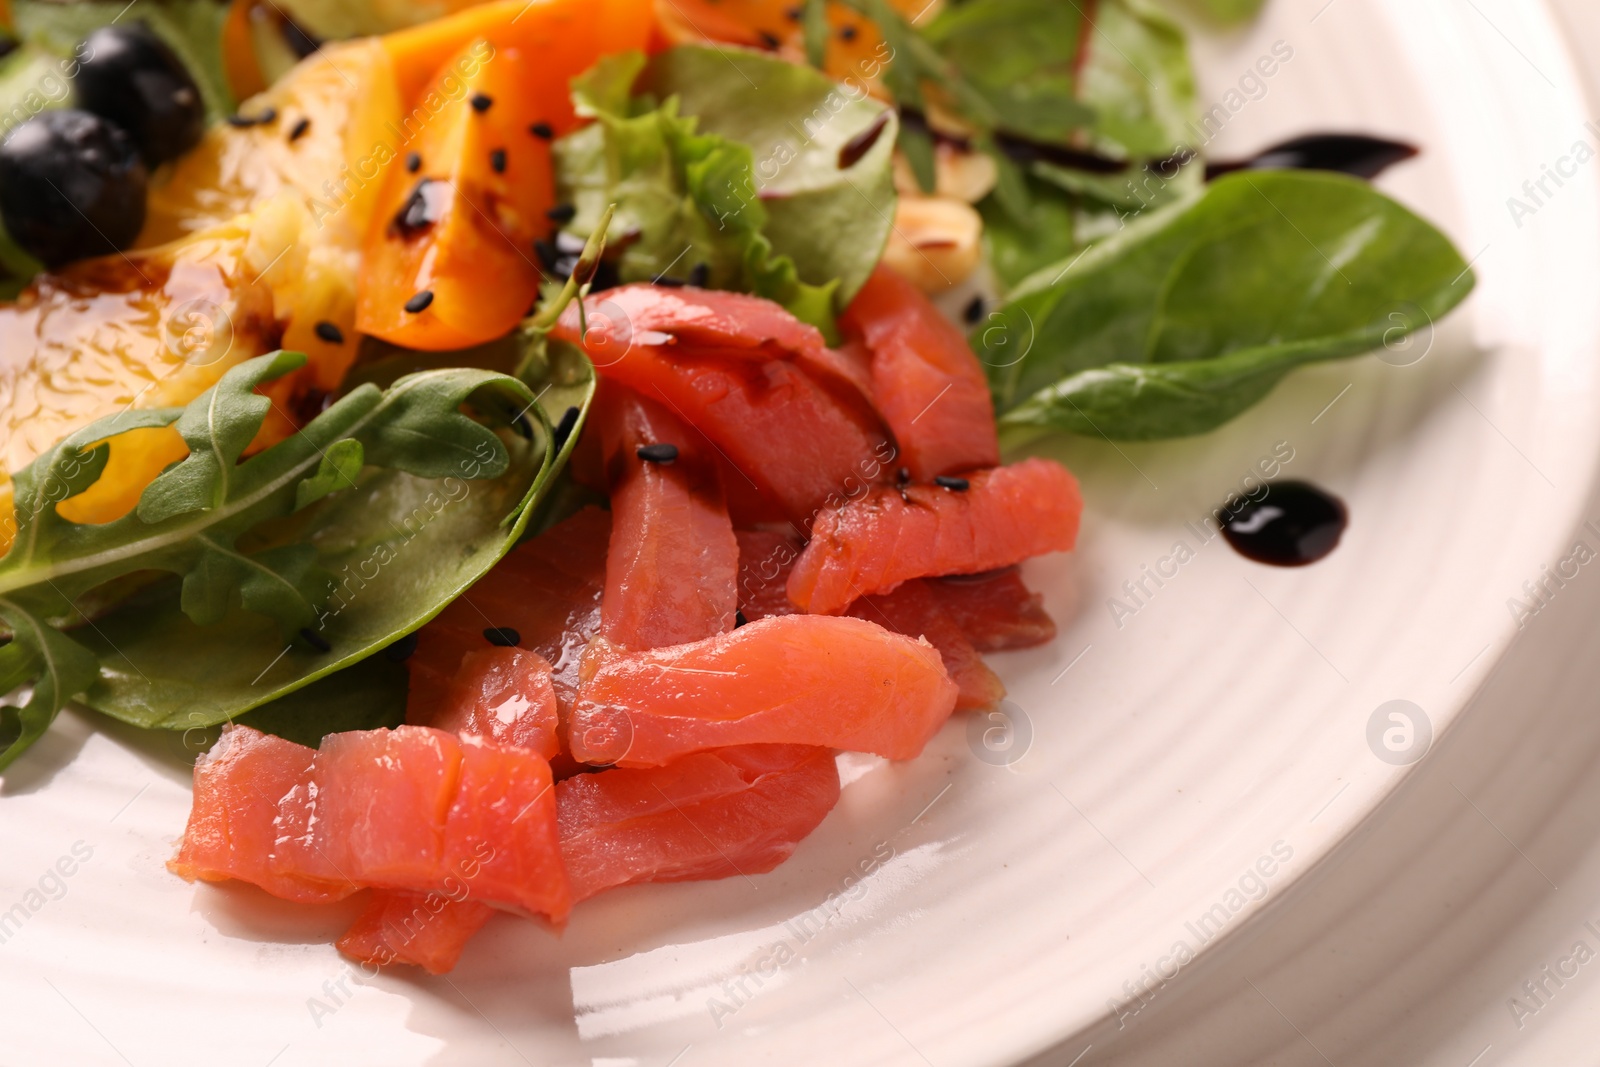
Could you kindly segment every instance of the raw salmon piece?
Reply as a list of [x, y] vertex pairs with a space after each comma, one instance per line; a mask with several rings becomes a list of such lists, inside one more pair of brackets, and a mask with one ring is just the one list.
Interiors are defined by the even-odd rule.
[[580, 654], [598, 629], [611, 518], [608, 512], [590, 506], [515, 549], [417, 634], [419, 644], [408, 662], [411, 684], [407, 715], [425, 719], [443, 699], [466, 653], [491, 647], [483, 632], [490, 627], [508, 627], [516, 631], [520, 647], [538, 653], [553, 666], [552, 684], [562, 709], [568, 708], [576, 695]]
[[875, 753], [893, 759], [914, 758], [953, 710], [957, 693], [936, 650], [926, 642], [901, 636], [861, 619], [792, 615], [764, 619], [697, 643], [635, 653], [622, 652], [597, 639], [585, 661], [585, 679], [569, 723], [569, 751], [582, 762], [633, 767], [661, 765], [689, 753], [733, 744], [796, 743]]
[[[701, 431], [734, 469], [790, 520], [805, 528], [818, 509], [862, 491], [882, 476], [896, 453], [877, 415], [861, 392], [837, 375], [817, 372], [799, 359], [773, 358], [763, 349], [704, 348], [663, 342], [667, 336], [653, 331], [629, 336], [624, 326], [596, 326], [608, 316], [604, 303], [612, 292], [593, 295], [586, 305], [592, 329], [581, 339], [574, 308], [553, 334], [585, 348], [600, 374], [661, 402], [682, 420]], [[742, 484], [729, 475], [724, 484]]]
[[840, 788], [835, 758], [828, 749], [791, 745], [742, 745], [688, 755], [658, 768], [612, 769], [567, 779], [556, 787], [561, 843], [575, 902], [625, 884], [720, 878], [766, 872], [783, 862], [836, 804]]
[[998, 677], [985, 663], [971, 642], [929, 589], [929, 582], [912, 580], [904, 583], [891, 592], [860, 598], [852, 604], [849, 614], [878, 624], [896, 633], [925, 639], [938, 650], [948, 673], [959, 688], [955, 710], [970, 710], [995, 706], [1005, 695], [1005, 687]]
[[970, 475], [965, 490], [922, 484], [877, 489], [864, 498], [818, 515], [811, 540], [788, 579], [788, 597], [804, 610], [818, 614], [838, 614], [859, 596], [885, 592], [912, 578], [981, 572], [1007, 566], [1046, 552], [1070, 550], [1075, 543], [1082, 506], [1078, 483], [1059, 463], [1031, 457], [1019, 463]]
[[307, 903], [335, 901], [355, 891], [353, 886], [321, 883], [274, 872], [269, 865], [276, 836], [274, 824], [281, 798], [309, 779], [315, 750], [244, 726], [228, 725], [210, 751], [200, 757], [195, 766], [193, 805], [177, 856], [167, 864], [170, 870], [188, 880], [223, 881], [233, 879], [249, 882], [280, 898]]
[[414, 703], [408, 709], [408, 722], [464, 736], [479, 737], [499, 745], [532, 749], [548, 760], [557, 754], [558, 711], [550, 664], [540, 655], [520, 648], [486, 647], [470, 651], [463, 659], [449, 691], [428, 716]]
[[336, 948], [355, 959], [380, 966], [401, 963], [417, 965], [436, 975], [453, 970], [469, 940], [495, 912], [492, 907], [475, 901], [454, 899], [439, 892], [428, 893], [388, 890], [376, 890], [366, 910], [337, 942]]
[[[604, 382], [596, 403], [596, 427], [602, 443], [612, 514], [600, 632], [611, 643], [624, 648], [646, 649], [698, 640], [733, 628], [737, 606], [738, 546], [723, 498], [716, 468], [696, 437], [665, 407], [613, 382]], [[641, 457], [640, 450], [668, 448], [677, 450], [669, 461]]]
[[571, 896], [559, 846], [554, 785], [548, 764], [535, 754], [516, 749], [496, 747], [471, 737], [461, 739], [462, 768], [460, 785], [444, 826], [444, 869], [460, 879], [470, 899], [512, 905], [530, 913], [542, 913], [558, 924], [564, 922], [571, 908]]
[[425, 892], [464, 886], [466, 897], [563, 919], [571, 905], [557, 845], [551, 774], [544, 758], [526, 749], [491, 747], [474, 738], [460, 739], [441, 730], [409, 725], [393, 729], [330, 734], [314, 759], [309, 779], [292, 789], [278, 805], [277, 837], [269, 866], [275, 874], [325, 882]]
[[786, 587], [787, 578], [804, 545], [798, 540], [775, 531], [735, 531], [740, 550], [738, 592], [741, 611], [748, 622], [772, 616], [798, 613], [799, 609], [788, 598]]
[[979, 652], [991, 652], [1035, 647], [1053, 639], [1057, 631], [1056, 624], [1044, 608], [1042, 595], [1029, 590], [1014, 566], [985, 574], [929, 580], [929, 588]]
[[428, 881], [442, 874], [442, 826], [457, 789], [460, 770], [460, 746], [453, 735], [426, 727], [404, 726], [391, 730], [354, 731], [327, 735], [318, 751], [309, 777], [286, 794], [279, 806], [271, 868], [277, 873], [354, 886], [388, 885], [401, 888], [428, 888]]
[[[770, 300], [742, 293], [689, 287], [666, 287], [640, 283], [611, 289], [585, 305], [589, 330], [584, 342], [602, 353], [601, 359], [625, 358], [630, 351], [643, 347], [692, 350], [733, 358], [760, 361], [776, 358], [795, 359], [814, 372], [836, 378], [852, 387], [863, 401], [870, 396], [871, 379], [864, 362], [828, 348], [821, 332]], [[562, 326], [571, 333], [579, 324], [576, 309], [570, 309]]]
[[860, 338], [870, 354], [871, 398], [891, 430], [900, 450], [899, 461], [919, 480], [997, 465], [1000, 455], [990, 389], [984, 371], [960, 330], [940, 313], [922, 292], [890, 267], [880, 264], [840, 318], [842, 330]]

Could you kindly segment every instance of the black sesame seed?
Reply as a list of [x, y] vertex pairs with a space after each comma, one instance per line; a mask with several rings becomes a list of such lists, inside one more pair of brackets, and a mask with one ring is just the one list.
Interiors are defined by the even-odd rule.
[[236, 113], [227, 116], [225, 121], [231, 126], [237, 128], [247, 128], [256, 125], [258, 121], [255, 117], [245, 115], [241, 113]]
[[276, 109], [272, 107], [268, 107], [258, 114], [257, 120], [258, 124], [269, 124], [273, 122], [277, 119], [277, 113]]
[[688, 279], [689, 284], [693, 286], [703, 288], [710, 282], [710, 268], [708, 264], [702, 262], [696, 264], [690, 271]]
[[776, 50], [781, 44], [780, 38], [768, 31], [762, 30], [758, 35], [763, 46], [769, 50]]
[[845, 42], [851, 42], [857, 37], [858, 33], [857, 27], [850, 25], [842, 26], [839, 32], [840, 39]]
[[558, 452], [564, 447], [576, 426], [580, 413], [580, 408], [570, 405], [554, 428], [553, 439], [553, 446]]
[[547, 210], [546, 215], [553, 222], [563, 225], [571, 221], [577, 215], [577, 207], [572, 204], [559, 204]]
[[798, 23], [802, 20], [804, 13], [804, 9], [799, 6], [792, 6], [785, 9], [784, 14], [789, 21]]
[[332, 645], [318, 633], [308, 628], [302, 628], [299, 633], [306, 643], [319, 652], [324, 653], [331, 651]]
[[288, 134], [288, 140], [292, 142], [296, 141], [302, 137], [309, 131], [311, 124], [311, 119], [307, 117], [303, 117], [297, 121]]
[[941, 487], [952, 491], [963, 492], [969, 489], [970, 483], [968, 479], [941, 475], [934, 478], [935, 484]]
[[681, 279], [674, 277], [663, 275], [653, 279], [653, 284], [661, 287], [672, 288], [682, 288], [686, 283]]
[[974, 324], [981, 320], [986, 309], [984, 298], [980, 295], [975, 295], [963, 309], [963, 319], [969, 324]]
[[406, 660], [415, 653], [418, 646], [418, 637], [416, 633], [411, 633], [397, 640], [385, 648], [382, 654], [391, 662], [398, 663]]
[[489, 96], [481, 92], [477, 92], [471, 97], [470, 104], [474, 111], [481, 114], [487, 111], [493, 105], [493, 99]]
[[550, 124], [541, 121], [533, 123], [529, 127], [529, 132], [536, 137], [545, 140], [552, 140], [555, 135], [553, 129]]
[[342, 330], [334, 323], [324, 320], [316, 323], [314, 329], [315, 335], [323, 341], [332, 344], [342, 344], [345, 340]]
[[676, 445], [669, 443], [655, 443], [636, 447], [636, 454], [638, 458], [647, 462], [658, 464], [670, 464], [678, 458], [679, 450]]
[[556, 272], [561, 258], [560, 252], [552, 242], [544, 239], [535, 239], [534, 244], [534, 250], [542, 265], [546, 271]]
[[511, 627], [490, 627], [483, 630], [483, 635], [489, 643], [498, 647], [516, 647], [520, 644], [521, 636], [517, 630]]
[[419, 152], [413, 151], [407, 154], [405, 162], [406, 170], [411, 173], [415, 173], [420, 170], [422, 163], [422, 158]]
[[432, 179], [420, 178], [415, 184], [393, 220], [393, 226], [403, 238], [411, 238], [438, 221], [445, 198], [435, 194], [437, 184]]
[[490, 161], [492, 169], [497, 173], [504, 173], [507, 166], [507, 157], [506, 150], [502, 148], [498, 148], [490, 151]]
[[896, 481], [898, 485], [906, 485], [912, 480], [912, 473], [908, 467], [902, 466], [896, 471]]
[[433, 301], [435, 295], [429, 290], [421, 290], [404, 303], [404, 310], [410, 313], [420, 313], [429, 307]]

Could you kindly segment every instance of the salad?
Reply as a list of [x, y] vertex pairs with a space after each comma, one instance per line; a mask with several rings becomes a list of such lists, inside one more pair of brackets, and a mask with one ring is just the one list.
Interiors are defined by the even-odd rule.
[[1200, 0], [1169, 10], [1153, 0], [511, 0], [77, 3], [17, 0], [4, 10], [0, 161], [0, 399], [5, 415], [0, 536], [0, 769], [22, 759], [69, 701], [145, 730], [179, 732], [195, 760], [193, 808], [169, 867], [187, 880], [246, 883], [292, 902], [367, 901], [337, 947], [361, 961], [447, 971], [497, 911], [560, 925], [580, 901], [625, 884], [747, 876], [781, 864], [839, 799], [838, 751], [912, 760], [952, 716], [995, 708], [1006, 688], [984, 655], [1049, 643], [1057, 628], [1018, 565], [1075, 546], [1084, 503], [1072, 474], [1026, 449], [1042, 433], [1147, 441], [1204, 434], [1262, 400], [1299, 365], [1361, 354], [1440, 319], [1472, 290], [1473, 271], [1443, 234], [1365, 181], [1412, 150], [1356, 135], [1302, 137], [1245, 160], [1204, 160], [1211, 127], [1190, 70], [1180, 20], [1249, 18], [1251, 0]]

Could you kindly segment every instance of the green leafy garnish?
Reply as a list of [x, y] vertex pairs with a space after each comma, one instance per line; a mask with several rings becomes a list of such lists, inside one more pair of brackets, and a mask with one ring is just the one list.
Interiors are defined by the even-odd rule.
[[881, 120], [885, 109], [867, 100], [845, 101], [828, 110], [839, 87], [816, 71], [738, 49], [683, 47], [659, 56], [648, 69], [638, 52], [607, 57], [573, 83], [576, 109], [596, 122], [558, 141], [555, 151], [558, 194], [578, 210], [566, 229], [579, 236], [593, 233], [602, 207], [617, 205], [610, 239], [620, 250], [617, 265], [623, 282], [687, 277], [703, 271], [709, 287], [744, 291], [769, 298], [828, 332], [835, 313], [868, 276], [892, 225], [894, 199], [890, 169], [893, 118], [882, 146], [874, 145], [852, 167], [840, 168], [838, 151], [854, 136]]
[[[130, 411], [97, 421], [55, 445], [13, 478], [18, 534], [0, 565], [0, 613], [14, 639], [0, 651], [0, 682], [34, 681], [33, 696], [25, 706], [0, 708], [0, 768], [5, 766], [42, 733], [64, 702], [94, 685], [102, 651], [55, 628], [77, 616], [76, 600], [115, 580], [147, 572], [165, 572], [181, 579], [172, 595], [188, 624], [202, 630], [229, 617], [247, 616], [279, 638], [315, 624], [332, 588], [313, 539], [261, 539], [258, 528], [287, 518], [336, 487], [362, 466], [387, 468], [391, 477], [497, 479], [513, 467], [513, 456], [496, 432], [463, 412], [464, 403], [505, 420], [534, 401], [528, 386], [508, 376], [470, 369], [437, 370], [404, 378], [387, 391], [366, 385], [346, 395], [297, 434], [249, 458], [242, 458], [272, 404], [254, 390], [304, 364], [303, 354], [280, 352], [241, 363], [183, 410]], [[61, 517], [55, 506], [96, 483], [110, 458], [107, 440], [129, 430], [174, 424], [192, 451], [147, 486], [133, 514], [105, 524], [78, 524]], [[199, 662], [187, 648], [190, 672]]]
[[1230, 174], [1175, 205], [1151, 212], [1081, 255], [1034, 275], [972, 336], [973, 346], [987, 366], [1002, 427], [1022, 431], [1053, 429], [1117, 439], [1157, 439], [1201, 433], [1220, 425], [1255, 403], [1297, 365], [1364, 353], [1436, 322], [1469, 293], [1475, 283], [1468, 264], [1439, 230], [1359, 180], [1328, 173], [1284, 171]]

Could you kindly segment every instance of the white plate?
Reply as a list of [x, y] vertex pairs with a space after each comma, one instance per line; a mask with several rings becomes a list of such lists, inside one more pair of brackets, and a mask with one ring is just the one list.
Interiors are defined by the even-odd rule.
[[[1053, 647], [996, 659], [1033, 734], [1026, 755], [1007, 766], [980, 759], [964, 721], [951, 724], [922, 759], [902, 766], [851, 758], [842, 803], [785, 867], [755, 879], [622, 890], [582, 907], [564, 936], [497, 919], [448, 979], [359, 975], [330, 948], [350, 908], [294, 909], [250, 892], [187, 887], [162, 868], [188, 809], [187, 773], [171, 756], [69, 713], [7, 781], [0, 804], [0, 1014], [6, 1063], [141, 1064], [504, 1064], [1003, 1064], [1058, 1041], [1063, 1064], [1076, 1055], [1071, 1035], [1139, 1005], [1131, 991], [1156, 989], [1178, 946], [1203, 951], [1202, 916], [1225, 938], [1309, 869], [1407, 773], [1368, 748], [1368, 721], [1380, 703], [1403, 698], [1423, 708], [1436, 739], [1491, 668], [1516, 624], [1503, 602], [1557, 561], [1593, 469], [1600, 426], [1595, 284], [1600, 278], [1600, 163], [1586, 163], [1519, 229], [1505, 202], [1582, 139], [1597, 143], [1548, 15], [1529, 0], [1282, 0], [1250, 31], [1202, 43], [1204, 96], [1217, 101], [1277, 39], [1295, 54], [1229, 122], [1214, 148], [1224, 155], [1315, 128], [1359, 129], [1413, 139], [1426, 151], [1382, 185], [1443, 225], [1478, 266], [1481, 288], [1437, 333], [1425, 358], [1403, 369], [1370, 358], [1301, 372], [1249, 415], [1204, 439], [1122, 448], [1075, 440], [1059, 449], [1083, 479], [1090, 505], [1080, 552], [1032, 568], [1064, 628]], [[1278, 441], [1294, 450], [1282, 476], [1313, 479], [1349, 502], [1353, 521], [1338, 552], [1312, 568], [1282, 572], [1248, 563], [1215, 539], [1118, 627], [1106, 602], [1161, 557]]]

